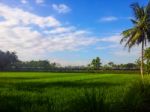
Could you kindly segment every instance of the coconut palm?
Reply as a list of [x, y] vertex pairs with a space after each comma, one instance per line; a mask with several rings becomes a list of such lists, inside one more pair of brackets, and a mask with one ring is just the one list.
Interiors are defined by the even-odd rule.
[[137, 3], [132, 4], [131, 7], [133, 9], [134, 15], [134, 19], [131, 19], [132, 24], [133, 22], [133, 27], [122, 32], [123, 37], [122, 38], [120, 42], [122, 42], [120, 43], [126, 42], [124, 46], [129, 48], [129, 51], [133, 46], [137, 44], [138, 45], [142, 44], [141, 45], [141, 65], [140, 70], [141, 68], [141, 75], [143, 79], [143, 58], [144, 48], [149, 41], [150, 43], [150, 2], [145, 6], [141, 6]]

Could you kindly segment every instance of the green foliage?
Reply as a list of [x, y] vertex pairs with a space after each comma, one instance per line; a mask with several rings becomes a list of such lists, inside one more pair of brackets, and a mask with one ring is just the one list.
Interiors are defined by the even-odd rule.
[[92, 68], [97, 70], [100, 69], [102, 62], [101, 64], [101, 59], [98, 57], [96, 57], [96, 58], [92, 60], [91, 64], [89, 66], [93, 67]]
[[[150, 93], [149, 83], [145, 83], [144, 90], [142, 87], [141, 83], [137, 83], [132, 86], [132, 83], [134, 83], [140, 79], [139, 75], [111, 74], [75, 73], [52, 73], [20, 72], [0, 72], [0, 111], [3, 112], [123, 112], [126, 110], [131, 111], [136, 110], [133, 112], [142, 112], [140, 111], [135, 111], [145, 108], [144, 112], [150, 112], [146, 110], [148, 109], [150, 103], [149, 99]], [[150, 77], [148, 76], [145, 78], [150, 82]]]
[[109, 111], [109, 107], [106, 103], [105, 100], [105, 96], [103, 92], [104, 91], [100, 91], [95, 89], [90, 89], [92, 90], [84, 90], [82, 94], [81, 94], [75, 99], [73, 99], [70, 103], [70, 107], [68, 108], [72, 110], [67, 110], [67, 112], [107, 112]]
[[3, 70], [9, 66], [17, 62], [18, 61], [18, 57], [16, 56], [15, 52], [11, 52], [7, 51], [7, 52], [0, 51], [0, 70]]
[[149, 61], [150, 59], [150, 47], [146, 49], [145, 48], [144, 58]]
[[[19, 61], [15, 53], [12, 52], [12, 53], [8, 51], [9, 52], [1, 52], [0, 50], [0, 71], [36, 71], [40, 72], [44, 71], [59, 72], [90, 72], [102, 72], [110, 73], [113, 71], [107, 71], [110, 70], [137, 70], [137, 69], [136, 65], [132, 63], [122, 64], [118, 65], [113, 63], [113, 62], [108, 63], [108, 65], [100, 66], [102, 65], [101, 60], [99, 57], [96, 57], [96, 58], [92, 60], [91, 65], [90, 63], [87, 67], [85, 66], [72, 66], [62, 67], [58, 64], [54, 63], [50, 63], [49, 61], [45, 60], [33, 61], [35, 60], [29, 61]], [[128, 73], [131, 71], [124, 71], [124, 73]], [[118, 71], [117, 72], [118, 73], [121, 72], [122, 74], [122, 71]], [[116, 73], [116, 71], [113, 72], [115, 72]]]
[[6, 94], [8, 93], [2, 94], [1, 92], [0, 99], [0, 111], [3, 112], [54, 112], [55, 108], [53, 102], [54, 101], [50, 98], [45, 96], [41, 96], [39, 94], [37, 98], [37, 95], [32, 96], [28, 96], [24, 94], [17, 94], [11, 93], [13, 94]]
[[119, 69], [121, 73], [123, 70], [126, 71], [126, 72], [132, 70], [130, 71], [134, 70], [135, 71], [139, 69], [138, 65], [134, 63], [120, 64], [115, 64], [112, 62], [108, 62], [110, 63], [103, 65], [105, 66], [101, 66], [104, 68], [101, 68], [105, 71], [106, 70], [111, 71], [108, 73], [115, 72], [115, 70], [118, 70], [119, 73]]
[[150, 73], [150, 47], [146, 49], [144, 53], [144, 58], [146, 62], [146, 71], [149, 75]]
[[110, 68], [111, 66], [111, 68], [115, 67], [115, 64], [113, 62], [109, 62], [108, 64]]
[[135, 62], [135, 63], [138, 67], [139, 68], [140, 68], [141, 62], [140, 58], [138, 58]]
[[150, 84], [148, 80], [148, 82], [146, 81], [145, 80], [144, 85], [142, 81], [139, 81], [131, 85], [127, 91], [125, 93], [122, 100], [120, 100], [122, 101], [117, 104], [119, 105], [115, 105], [118, 107], [115, 112], [150, 112]]
[[15, 64], [15, 67], [19, 69], [29, 69], [30, 71], [30, 69], [34, 71], [34, 70], [38, 69], [36, 70], [41, 69], [47, 70], [48, 69], [49, 69], [57, 67], [56, 66], [56, 64], [54, 63], [50, 63], [49, 61], [45, 60], [40, 60], [38, 61], [30, 61], [24, 62], [20, 61]]
[[129, 48], [129, 49], [136, 44], [138, 44], [139, 46], [140, 43], [150, 41], [150, 24], [149, 26], [150, 22], [150, 2], [147, 6], [143, 6], [145, 7], [139, 5], [138, 3], [135, 3], [131, 5], [132, 11], [133, 9], [135, 19], [131, 19], [131, 23], [132, 22], [134, 26], [133, 27], [122, 32], [123, 38], [121, 39], [121, 43], [125, 41], [126, 42], [125, 46]]

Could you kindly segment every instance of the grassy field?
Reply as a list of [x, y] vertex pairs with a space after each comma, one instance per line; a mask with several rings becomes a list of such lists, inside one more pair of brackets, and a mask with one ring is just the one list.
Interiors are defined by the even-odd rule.
[[[138, 89], [140, 88], [140, 83], [133, 84], [140, 79], [139, 75], [114, 74], [110, 74], [76, 73], [44, 73], [40, 72], [38, 73], [30, 72], [32, 73], [22, 72], [1, 72], [0, 75], [0, 112], [108, 112], [112, 111], [117, 112], [117, 111], [124, 112], [136, 112], [136, 108], [140, 112], [137, 105], [141, 105], [141, 101], [139, 101], [141, 93]], [[128, 107], [129, 110], [123, 109], [126, 105], [130, 105], [132, 107]], [[148, 76], [146, 78], [149, 82], [150, 77]], [[148, 100], [148, 107], [150, 103]], [[148, 95], [150, 95], [149, 92], [148, 90]], [[127, 101], [132, 100], [133, 101]], [[137, 101], [138, 98], [138, 103]]]

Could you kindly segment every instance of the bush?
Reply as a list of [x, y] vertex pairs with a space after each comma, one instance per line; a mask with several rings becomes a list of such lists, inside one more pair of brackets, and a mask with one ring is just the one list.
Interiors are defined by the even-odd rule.
[[150, 112], [150, 86], [149, 82], [146, 82], [145, 80], [144, 85], [142, 81], [139, 82], [137, 82], [130, 87], [128, 91], [124, 94], [123, 98], [116, 106], [115, 104], [115, 109], [112, 110], [115, 110], [115, 112]]
[[89, 90], [84, 90], [83, 94], [79, 96], [77, 97], [79, 98], [73, 99], [70, 103], [70, 105], [67, 111], [65, 112], [107, 112], [109, 111], [109, 107], [107, 103], [105, 102], [105, 98], [106, 98], [104, 94], [103, 95], [103, 91], [95, 90], [97, 89], [92, 89], [91, 91]]
[[1, 93], [0, 98], [0, 112], [54, 112], [55, 108], [53, 102], [53, 100], [47, 97], [30, 97], [24, 96], [24, 97], [21, 95], [22, 96], [18, 95], [11, 96], [9, 95], [2, 95]]

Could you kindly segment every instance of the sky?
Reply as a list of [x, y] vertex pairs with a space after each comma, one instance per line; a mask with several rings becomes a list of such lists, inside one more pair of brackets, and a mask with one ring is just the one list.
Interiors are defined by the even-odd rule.
[[140, 46], [135, 46], [129, 53], [127, 48], [120, 44], [121, 34], [122, 31], [131, 27], [132, 27], [130, 20], [133, 16], [133, 13], [130, 7], [131, 4], [137, 2], [144, 6], [149, 0], [0, 0], [0, 49], [4, 51], [15, 51], [17, 54], [20, 60], [26, 61], [35, 60], [48, 60], [51, 62], [55, 62], [59, 63], [64, 66], [69, 65], [87, 65], [92, 59], [99, 56], [104, 64], [112, 61], [117, 64], [124, 63], [134, 62], [140, 55]]

